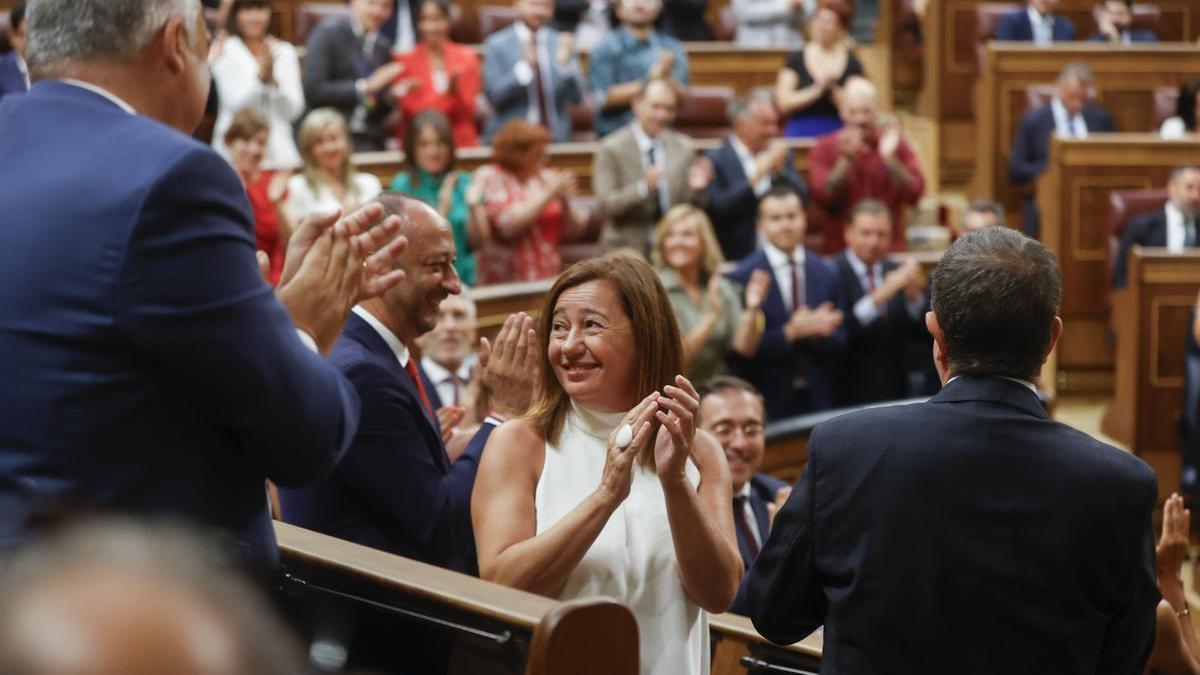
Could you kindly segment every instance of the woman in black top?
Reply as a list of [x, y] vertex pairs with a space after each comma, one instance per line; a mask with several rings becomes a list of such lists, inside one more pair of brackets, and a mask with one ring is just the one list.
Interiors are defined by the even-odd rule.
[[810, 39], [804, 47], [790, 55], [777, 77], [776, 98], [782, 114], [788, 118], [783, 134], [788, 137], [809, 137], [818, 136], [841, 128], [842, 124], [838, 111], [838, 98], [842, 87], [850, 76], [863, 76], [863, 66], [847, 45], [845, 23], [837, 8], [831, 4], [822, 3], [815, 12], [809, 23]]

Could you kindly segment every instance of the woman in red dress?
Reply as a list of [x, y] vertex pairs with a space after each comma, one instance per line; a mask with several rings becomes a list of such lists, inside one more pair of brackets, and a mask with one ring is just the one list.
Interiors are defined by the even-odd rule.
[[282, 268], [287, 239], [290, 234], [290, 228], [280, 209], [280, 205], [286, 197], [286, 182], [289, 172], [262, 171], [261, 166], [267, 144], [269, 123], [263, 116], [254, 110], [247, 108], [235, 114], [223, 138], [230, 153], [230, 160], [245, 188], [251, 205], [255, 223], [256, 247], [267, 255], [269, 262], [269, 279], [272, 286], [278, 282]]
[[422, 111], [432, 108], [441, 112], [450, 120], [454, 142], [457, 148], [479, 146], [479, 139], [475, 116], [475, 102], [480, 90], [481, 81], [479, 57], [474, 50], [449, 40], [450, 20], [450, 7], [442, 0], [423, 0], [419, 5], [417, 28], [420, 40], [411, 51], [399, 55], [395, 58], [402, 70], [393, 88], [393, 93], [403, 114], [403, 120], [398, 129], [397, 137], [402, 143], [409, 123]]
[[585, 226], [584, 220], [570, 209], [569, 198], [577, 192], [576, 177], [568, 171], [546, 168], [547, 148], [550, 138], [546, 128], [520, 120], [513, 120], [502, 126], [493, 139], [493, 163], [479, 168], [468, 191], [468, 204], [472, 206], [481, 240], [492, 242], [477, 254], [477, 276], [481, 284], [544, 279], [557, 275], [563, 266], [558, 242], [565, 236], [574, 235]]

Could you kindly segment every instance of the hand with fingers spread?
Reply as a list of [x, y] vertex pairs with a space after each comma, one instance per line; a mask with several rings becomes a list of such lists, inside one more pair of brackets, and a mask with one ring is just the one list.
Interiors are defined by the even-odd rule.
[[[622, 503], [631, 491], [634, 464], [652, 436], [653, 421], [656, 415], [661, 413], [659, 405], [660, 396], [658, 392], [653, 392], [645, 398], [624, 417], [621, 425], [612, 431], [609, 437], [607, 452], [600, 482], [597, 491], [603, 502], [613, 507]], [[632, 439], [625, 445], [621, 436], [631, 433], [623, 430], [627, 425], [632, 433]]]
[[660, 409], [656, 416], [661, 425], [656, 441], [655, 450], [655, 471], [662, 482], [685, 479], [685, 468], [687, 460], [691, 454], [696, 432], [695, 417], [699, 407], [699, 394], [691, 383], [681, 375], [676, 375], [675, 384], [665, 387], [659, 401]]
[[490, 396], [492, 410], [508, 417], [514, 417], [524, 414], [528, 409], [535, 393], [539, 368], [539, 345], [533, 326], [533, 319], [522, 312], [508, 317], [496, 337], [494, 346], [485, 338], [481, 338], [479, 358], [479, 379]]
[[1186, 606], [1186, 597], [1181, 573], [1183, 561], [1186, 557], [1189, 542], [1190, 520], [1190, 510], [1185, 508], [1183, 498], [1174, 492], [1164, 504], [1162, 532], [1156, 550], [1158, 584], [1164, 599], [1168, 601], [1176, 612], [1182, 611]]

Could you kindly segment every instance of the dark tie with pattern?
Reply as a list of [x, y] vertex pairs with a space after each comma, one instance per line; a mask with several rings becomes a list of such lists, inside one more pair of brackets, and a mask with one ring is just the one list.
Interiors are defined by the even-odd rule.
[[741, 533], [746, 542], [752, 558], [757, 558], [760, 551], [760, 546], [750, 522], [747, 512], [747, 497], [743, 496], [737, 496], [733, 498], [733, 506], [736, 526]]

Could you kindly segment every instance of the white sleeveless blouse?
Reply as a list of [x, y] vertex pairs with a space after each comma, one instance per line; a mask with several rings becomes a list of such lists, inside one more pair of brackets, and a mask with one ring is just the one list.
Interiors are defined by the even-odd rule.
[[[567, 581], [559, 599], [604, 596], [629, 606], [638, 622], [641, 675], [707, 675], [709, 671], [709, 632], [706, 612], [687, 598], [680, 580], [663, 491], [654, 472], [635, 463], [630, 495], [617, 509]], [[557, 446], [547, 443], [543, 470], [536, 490], [537, 534], [549, 529], [597, 488], [602, 474], [610, 432], [622, 421], [623, 413], [598, 413], [575, 405], [567, 417]], [[699, 470], [689, 461], [685, 471], [693, 486], [699, 483]]]

